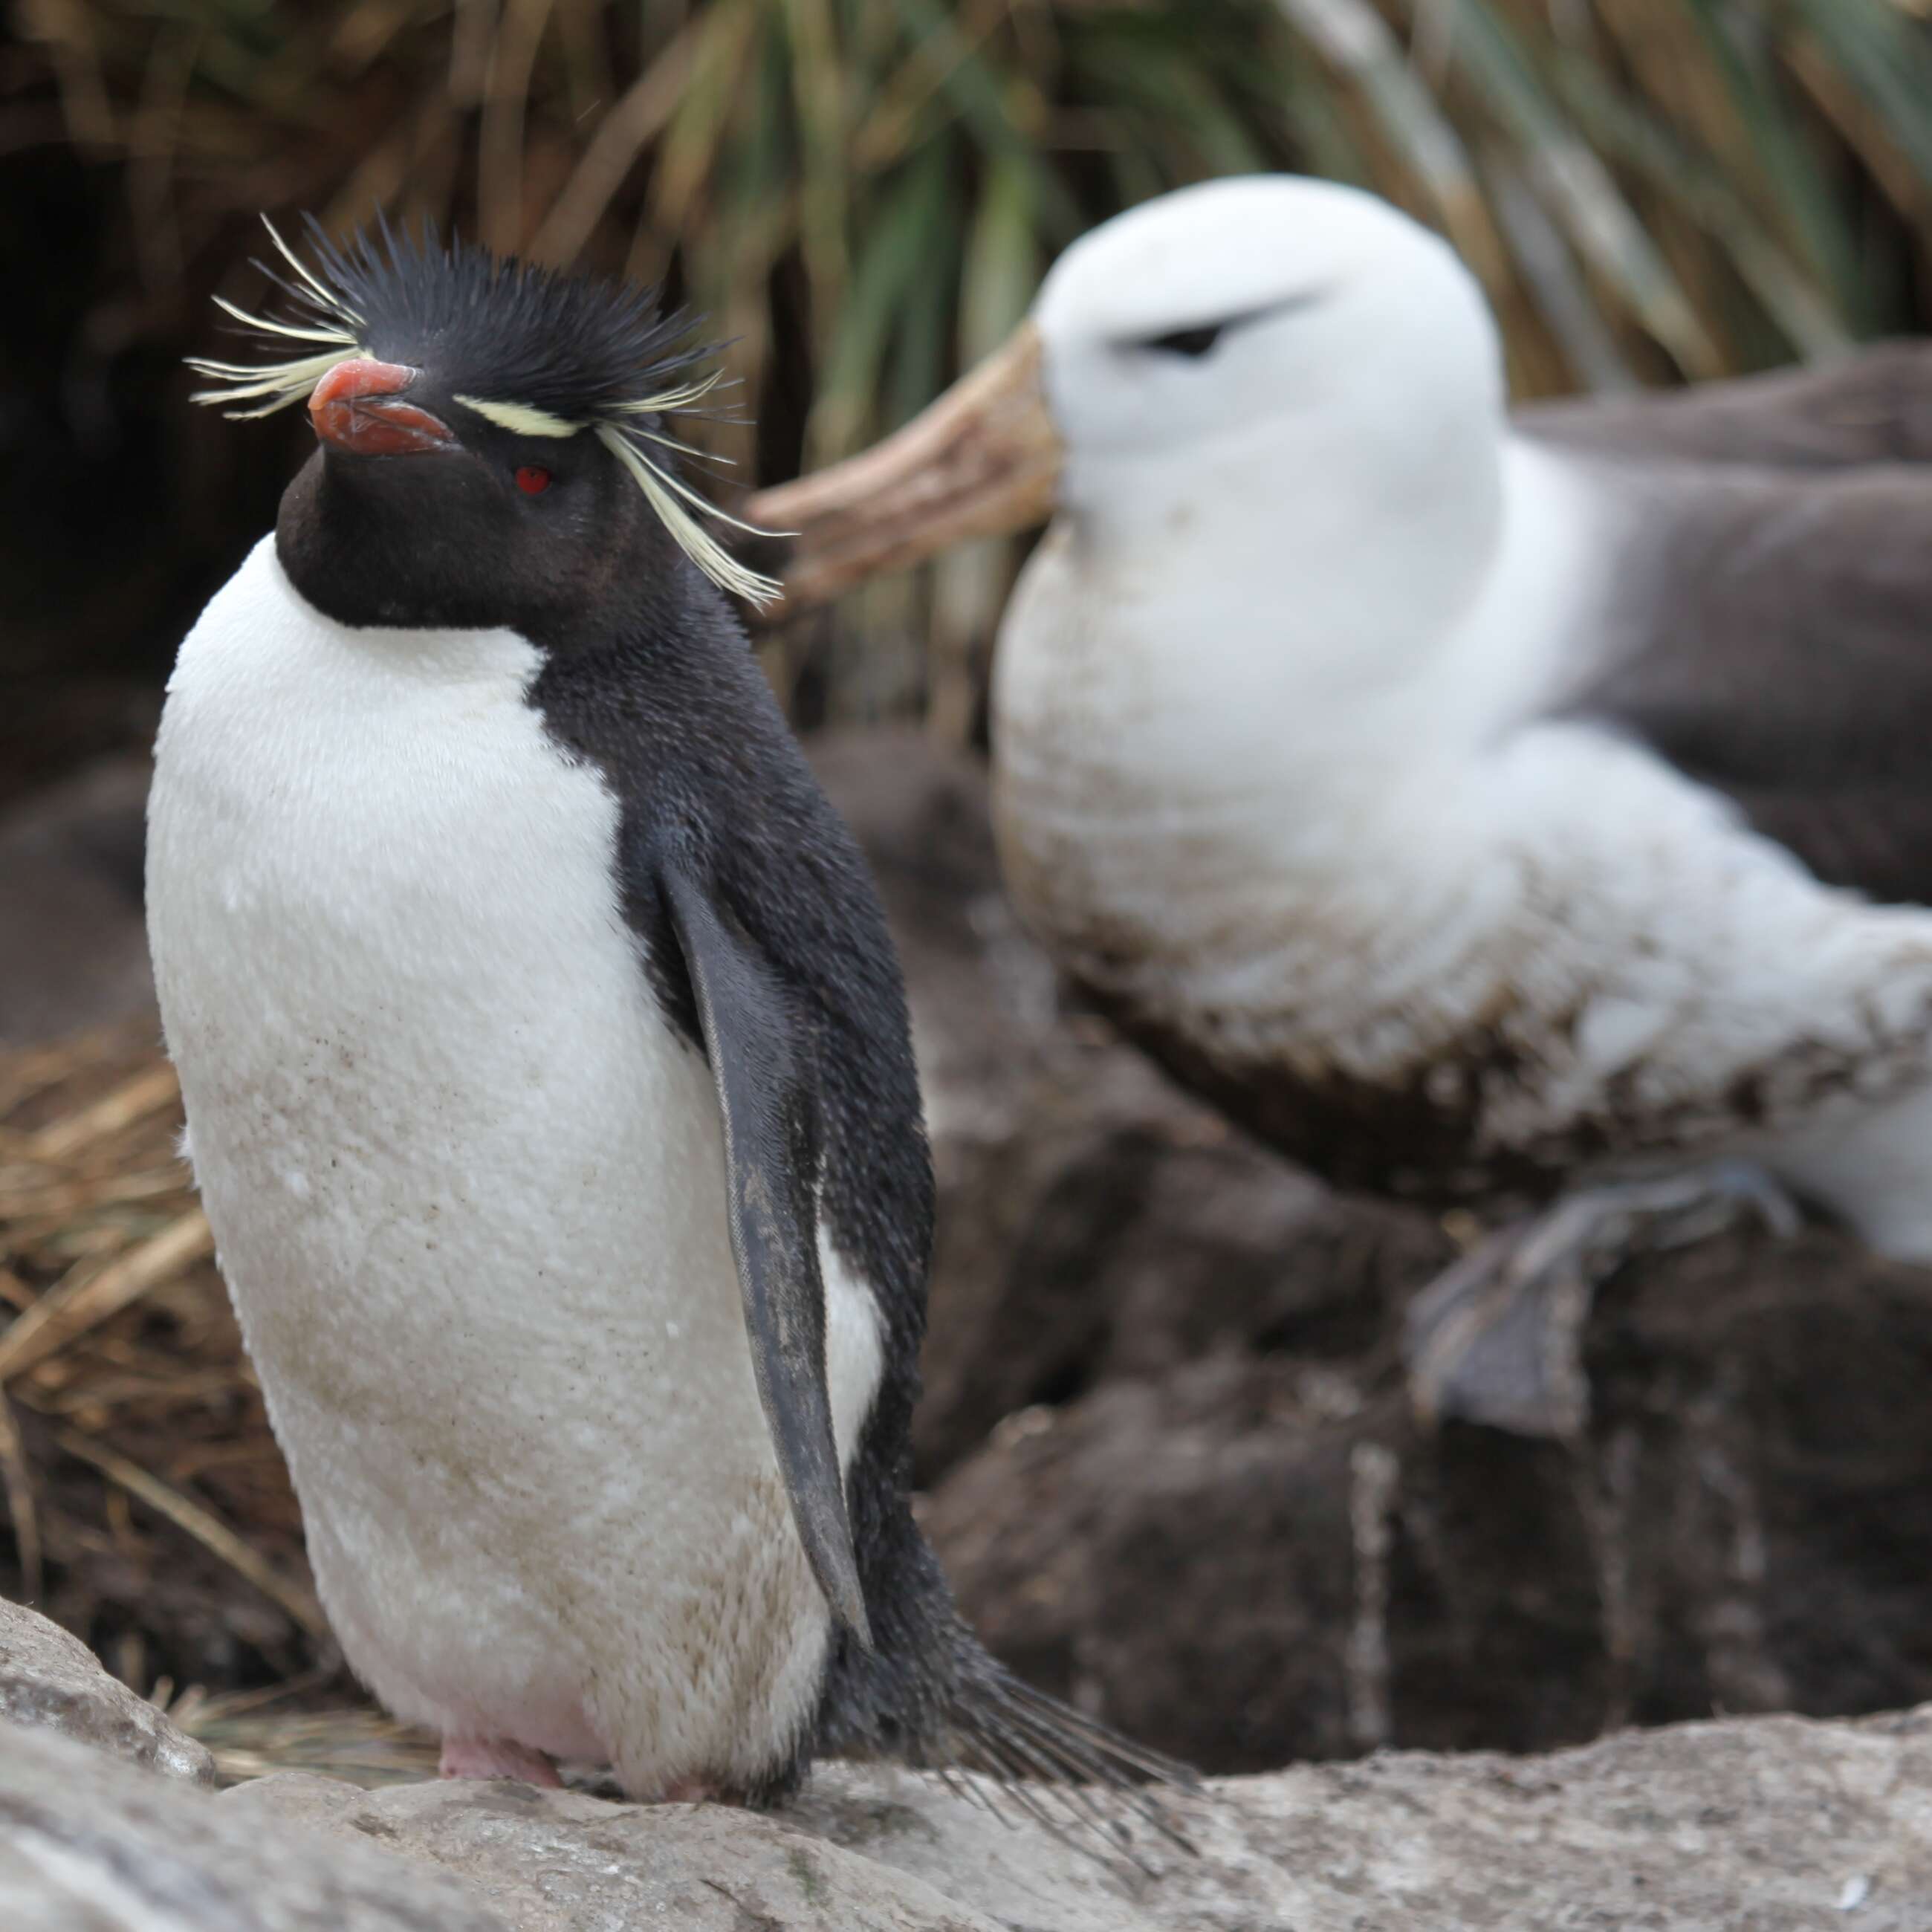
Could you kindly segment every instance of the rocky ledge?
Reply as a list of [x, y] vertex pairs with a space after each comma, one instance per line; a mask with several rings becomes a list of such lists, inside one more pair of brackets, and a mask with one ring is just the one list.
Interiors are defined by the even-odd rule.
[[309, 1774], [280, 1773], [214, 1796], [202, 1786], [200, 1749], [152, 1711], [136, 1720], [130, 1694], [32, 1612], [0, 1605], [0, 1670], [10, 1690], [0, 1732], [0, 1922], [14, 1932], [618, 1932], [676, 1925], [682, 1932], [1546, 1932], [1609, 1926], [1755, 1932], [1918, 1932], [1932, 1921], [1932, 1708], [1849, 1723], [1762, 1717], [1632, 1733], [1542, 1758], [1400, 1754], [1216, 1782], [1178, 1808], [1197, 1854], [1143, 1846], [1138, 1864], [1104, 1864], [1022, 1822], [1010, 1825], [910, 1774], [826, 1767], [799, 1805], [773, 1816], [691, 1804], [644, 1808], [513, 1784], [407, 1784], [372, 1792]]

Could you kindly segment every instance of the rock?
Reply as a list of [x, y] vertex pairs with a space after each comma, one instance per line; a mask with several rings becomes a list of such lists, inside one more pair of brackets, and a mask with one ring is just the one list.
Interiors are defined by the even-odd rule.
[[1709, 1242], [1626, 1270], [1600, 1300], [1586, 1359], [1598, 1415], [1591, 1437], [1591, 1489], [1607, 1552], [1604, 1598], [1610, 1653], [1631, 1660], [1607, 1720], [1650, 1723], [1694, 1712], [1784, 1709], [1823, 1716], [1916, 1704], [1932, 1696], [1932, 1271], [1876, 1258], [1846, 1238], [1816, 1228], [1786, 1244], [1760, 1234]]
[[[803, 1832], [786, 1820], [710, 1805], [628, 1806], [572, 1792], [542, 1792], [524, 1784], [416, 1784], [367, 1792], [325, 1778], [290, 1772], [238, 1787], [220, 1801], [224, 1814], [250, 1822], [266, 1840], [296, 1825], [350, 1843], [370, 1842], [454, 1874], [517, 1932], [578, 1932], [594, 1928], [676, 1927], [679, 1932], [997, 1932], [988, 1918], [942, 1896], [920, 1880]], [[931, 1830], [914, 1810], [908, 1829]]]
[[710, 1806], [632, 1807], [516, 1785], [412, 1784], [372, 1792], [304, 1774], [280, 1774], [214, 1798], [57, 1738], [0, 1724], [0, 1904], [8, 1932], [616, 1932], [662, 1924], [695, 1932], [1555, 1932], [1564, 1928], [1658, 1926], [1678, 1932], [1800, 1932], [1838, 1923], [1867, 1932], [1919, 1932], [1932, 1916], [1932, 1708], [1858, 1724], [1738, 1719], [1635, 1733], [1540, 1760], [1405, 1754], [1221, 1782], [1174, 1807], [1198, 1855], [1142, 1842], [1137, 1867], [1069, 1846], [1023, 1820], [1015, 1826], [911, 1773], [844, 1767], [823, 1769], [799, 1804], [770, 1817]]
[[1064, 1410], [1039, 1409], [1013, 1420], [935, 1492], [922, 1518], [952, 1580], [962, 1612], [993, 1651], [1024, 1676], [1145, 1742], [1216, 1770], [1262, 1769], [1300, 1757], [1342, 1756], [1382, 1740], [1351, 1726], [1349, 1644], [1357, 1586], [1351, 1531], [1351, 1451], [1370, 1434], [1360, 1415], [1364, 1392], [1346, 1377], [1306, 1377], [1292, 1363], [1232, 1357], [1183, 1369], [1160, 1381], [1111, 1384]]
[[16, 804], [0, 819], [0, 1045], [28, 1043], [70, 1030], [128, 1018], [153, 1004], [142, 912], [142, 844], [148, 765], [144, 758], [119, 758], [99, 762]]
[[1464, 1428], [1420, 1441], [1392, 1388], [1377, 1389], [1345, 1370], [1283, 1358], [1230, 1356], [1182, 1367], [1158, 1381], [1109, 1385], [1070, 1408], [1016, 1420], [936, 1492], [924, 1518], [970, 1622], [1013, 1667], [1136, 1737], [1216, 1770], [1254, 1769], [1420, 1739], [1534, 1749], [1595, 1736], [1605, 1724], [1609, 1672], [1596, 1573], [1565, 1450]]
[[927, 1394], [914, 1425], [920, 1479], [938, 1480], [1005, 1418], [1034, 1404], [1061, 1405], [1123, 1380], [1159, 1377], [1193, 1361], [1233, 1352], [1288, 1351], [1310, 1362], [1346, 1365], [1376, 1348], [1396, 1290], [1425, 1278], [1451, 1249], [1438, 1228], [1418, 1216], [1336, 1200], [1272, 1156], [1171, 1096], [1132, 1115], [1094, 1114], [1075, 1079], [1042, 1080], [1027, 1127], [999, 1146], [950, 1149], [926, 1361]]
[[1582, 1749], [1525, 1762], [1485, 1755], [1385, 1754], [1351, 1766], [1309, 1766], [1216, 1785], [1210, 1802], [1186, 1808], [1198, 1858], [1149, 1849], [1147, 1876], [1112, 1870], [1028, 1828], [1008, 1831], [964, 1802], [893, 1779], [844, 1772], [819, 1778], [794, 1819], [912, 1875], [1003, 1924], [1034, 1932], [1546, 1932], [1650, 1927], [1677, 1932], [1922, 1932], [1932, 1914], [1932, 1708], [1855, 1724], [1756, 1718], [1626, 1734]]
[[16, 1726], [50, 1730], [170, 1778], [211, 1787], [215, 1778], [213, 1760], [207, 1748], [178, 1730], [163, 1713], [110, 1675], [80, 1640], [30, 1609], [0, 1600], [0, 1718]]
[[346, 1843], [284, 1827], [265, 1832], [260, 1820], [194, 1789], [153, 1776], [52, 1734], [0, 1723], [0, 1922], [9, 1932], [509, 1932], [504, 1922], [442, 1873], [398, 1858], [366, 1838]]
[[1588, 1358], [1596, 1419], [1575, 1449], [1462, 1426], [1426, 1433], [1408, 1416], [1390, 1343], [1350, 1360], [1233, 1351], [1012, 1420], [931, 1496], [922, 1516], [969, 1619], [1016, 1669], [1144, 1741], [1220, 1770], [1347, 1755], [1378, 1745], [1543, 1750], [1619, 1728], [1728, 1710], [1834, 1714], [1932, 1698], [1932, 1658], [1923, 1636], [1931, 1588], [1932, 1279], [1816, 1230], [1790, 1244], [1736, 1236], [1627, 1270], [1602, 1295]]

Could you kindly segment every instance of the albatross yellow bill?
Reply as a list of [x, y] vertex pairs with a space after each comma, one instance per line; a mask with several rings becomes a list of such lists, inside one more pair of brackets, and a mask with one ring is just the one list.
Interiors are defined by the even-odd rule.
[[1028, 320], [998, 350], [893, 436], [872, 449], [807, 478], [759, 493], [746, 508], [749, 522], [795, 533], [783, 586], [788, 610], [823, 602], [878, 573], [915, 564], [962, 540], [1017, 531], [1045, 520], [1052, 512], [1062, 449], [1048, 412], [1041, 380], [1042, 348], [1037, 327]]

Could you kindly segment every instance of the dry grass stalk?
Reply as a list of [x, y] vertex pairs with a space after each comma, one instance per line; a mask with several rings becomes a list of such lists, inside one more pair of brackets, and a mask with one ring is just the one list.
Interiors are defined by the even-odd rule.
[[58, 1431], [55, 1438], [62, 1450], [92, 1464], [126, 1491], [164, 1515], [286, 1611], [295, 1621], [320, 1642], [330, 1637], [326, 1618], [313, 1592], [280, 1575], [236, 1534], [212, 1514], [124, 1456], [70, 1430]]
[[314, 1677], [268, 1691], [212, 1697], [193, 1690], [167, 1705], [168, 1714], [182, 1728], [206, 1744], [214, 1757], [218, 1778], [227, 1785], [275, 1772], [302, 1769], [368, 1787], [432, 1778], [436, 1773], [440, 1748], [435, 1738], [365, 1706], [312, 1711], [298, 1708], [295, 1701], [324, 1687]]
[[104, 1144], [130, 1125], [160, 1108], [177, 1103], [179, 1097], [178, 1083], [172, 1066], [163, 1059], [140, 1070], [134, 1077], [74, 1114], [52, 1123], [28, 1140], [23, 1154], [27, 1160], [46, 1166], [72, 1163], [91, 1148]]
[[44, 1555], [32, 1480], [20, 1433], [10, 1405], [0, 1392], [0, 1475], [14, 1530], [26, 1596], [30, 1600], [40, 1599], [44, 1588]]
[[[126, 1307], [157, 1284], [177, 1275], [183, 1268], [213, 1254], [213, 1236], [202, 1211], [196, 1207], [181, 1214], [156, 1234], [90, 1272], [84, 1262], [22, 1314], [0, 1337], [0, 1384], [58, 1352], [74, 1336]], [[100, 1191], [109, 1200], [116, 1198], [111, 1185]]]
[[[212, 1256], [212, 1234], [174, 1146], [180, 1123], [178, 1088], [148, 1022], [0, 1058], [0, 1302], [16, 1312], [0, 1335], [0, 1486], [13, 1548], [0, 1543], [0, 1592], [37, 1603], [108, 1656], [140, 1689], [158, 1670], [224, 1725], [244, 1724], [233, 1695], [272, 1694], [278, 1708], [254, 1732], [224, 1732], [234, 1768], [268, 1764], [280, 1740], [304, 1763], [326, 1756], [308, 1703], [335, 1672], [336, 1654], [302, 1557], [299, 1516]], [[388, 1750], [370, 1713], [356, 1710], [340, 1718], [363, 1742], [346, 1755]]]

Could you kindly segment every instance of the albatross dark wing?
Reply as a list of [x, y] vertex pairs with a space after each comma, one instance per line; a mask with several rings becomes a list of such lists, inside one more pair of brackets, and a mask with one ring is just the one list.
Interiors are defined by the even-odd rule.
[[818, 1135], [815, 1107], [783, 989], [757, 952], [692, 880], [669, 869], [662, 880], [673, 926], [695, 992], [699, 1024], [723, 1111], [730, 1238], [738, 1270], [755, 1380], [799, 1532], [813, 1573], [836, 1618], [868, 1648], [871, 1638], [834, 1434], [826, 1380], [825, 1298], [818, 1251], [815, 1202]]
[[1568, 694], [1562, 712], [1605, 722], [1640, 740], [1690, 777], [1732, 797], [1756, 829], [1787, 846], [1820, 878], [1885, 902], [1932, 904], [1932, 475], [1898, 464], [1821, 471], [1619, 463], [1602, 466], [1604, 489], [1628, 502], [1640, 536], [1618, 566], [1610, 647]]
[[1932, 464], [1932, 343], [1904, 341], [1880, 344], [1824, 364], [1678, 389], [1534, 404], [1516, 412], [1512, 422], [1519, 431], [1585, 452], [1791, 468], [1828, 468], [1890, 464]]

